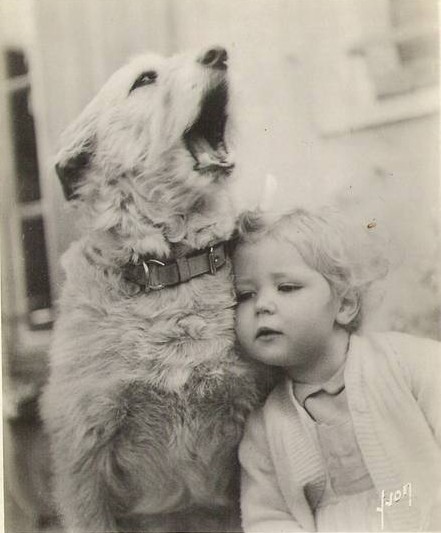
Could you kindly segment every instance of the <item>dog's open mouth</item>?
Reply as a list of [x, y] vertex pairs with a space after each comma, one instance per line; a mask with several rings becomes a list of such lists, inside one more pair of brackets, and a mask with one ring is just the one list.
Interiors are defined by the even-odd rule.
[[194, 169], [201, 173], [220, 171], [227, 174], [233, 169], [234, 165], [230, 158], [226, 147], [224, 138], [227, 119], [226, 109], [228, 100], [228, 89], [226, 83], [221, 83], [206, 94], [202, 102], [200, 112], [196, 120], [191, 127], [186, 130], [183, 137], [187, 148], [196, 162]]

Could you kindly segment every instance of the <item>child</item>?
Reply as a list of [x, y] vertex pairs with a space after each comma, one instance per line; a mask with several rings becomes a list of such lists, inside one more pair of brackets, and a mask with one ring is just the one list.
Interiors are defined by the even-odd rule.
[[384, 273], [384, 264], [356, 232], [336, 212], [323, 210], [318, 214], [299, 208], [272, 221], [255, 212], [243, 220], [238, 244], [233, 257], [238, 305], [236, 323], [238, 339], [247, 355], [261, 362], [282, 368], [286, 377], [274, 389], [261, 409], [250, 416], [238, 455], [242, 466], [241, 508], [244, 530], [257, 532], [328, 531], [435, 530], [440, 527], [441, 449], [441, 355], [439, 342], [399, 333], [355, 334], [360, 326], [366, 289]]

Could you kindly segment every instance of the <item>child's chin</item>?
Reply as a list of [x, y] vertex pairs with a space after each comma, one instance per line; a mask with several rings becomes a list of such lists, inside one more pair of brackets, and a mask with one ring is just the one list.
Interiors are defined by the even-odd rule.
[[278, 354], [273, 352], [274, 353], [260, 353], [254, 358], [265, 364], [267, 365], [282, 367], [290, 366], [293, 364], [285, 354]]

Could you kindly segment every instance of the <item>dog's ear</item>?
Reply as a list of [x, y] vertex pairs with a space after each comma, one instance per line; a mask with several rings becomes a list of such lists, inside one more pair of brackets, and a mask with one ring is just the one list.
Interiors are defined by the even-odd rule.
[[91, 155], [90, 152], [84, 151], [66, 159], [58, 161], [55, 165], [55, 169], [62, 186], [63, 192], [67, 201], [71, 200], [78, 199], [77, 187], [84, 177], [90, 163], [90, 159]]
[[96, 127], [99, 111], [96, 99], [93, 99], [89, 104], [69, 127], [62, 133], [61, 144], [62, 148], [56, 157], [55, 162], [55, 169], [61, 183], [64, 195], [67, 200], [71, 200], [79, 198], [78, 189], [78, 185], [83, 182], [90, 168], [92, 158], [94, 154], [96, 143]]

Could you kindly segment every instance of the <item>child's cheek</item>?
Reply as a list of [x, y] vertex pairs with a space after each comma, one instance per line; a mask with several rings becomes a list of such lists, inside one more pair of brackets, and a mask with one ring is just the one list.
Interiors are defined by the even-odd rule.
[[241, 305], [236, 308], [235, 326], [236, 334], [238, 339], [240, 343], [243, 343], [245, 339], [246, 328], [245, 323], [244, 313]]

